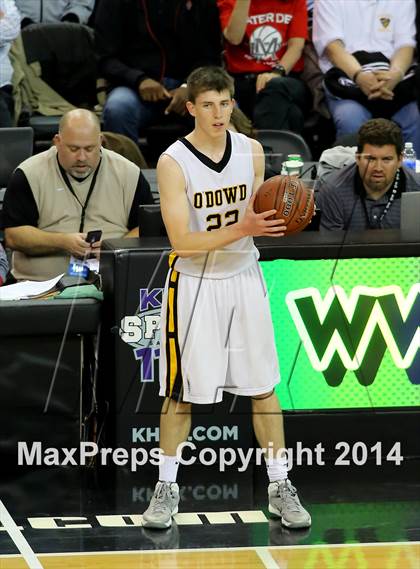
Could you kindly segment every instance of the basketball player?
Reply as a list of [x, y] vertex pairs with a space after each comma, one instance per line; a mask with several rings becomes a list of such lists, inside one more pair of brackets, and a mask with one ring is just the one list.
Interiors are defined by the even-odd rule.
[[233, 107], [233, 81], [223, 69], [216, 67], [203, 67], [194, 71], [188, 79], [188, 111], [195, 119], [195, 128], [189, 135], [171, 145], [162, 155], [156, 168], [163, 218], [174, 253], [164, 292], [161, 324], [160, 395], [165, 397], [161, 415], [160, 432], [160, 446], [165, 454], [159, 469], [159, 479], [149, 506], [143, 515], [143, 526], [151, 528], [169, 528], [172, 522], [172, 516], [178, 512], [179, 490], [176, 481], [178, 466], [177, 448], [187, 439], [191, 424], [191, 403], [207, 404], [221, 401], [223, 391], [252, 397], [253, 425], [258, 442], [263, 449], [273, 445], [274, 457], [267, 458], [269, 511], [280, 518], [284, 525], [293, 528], [309, 527], [311, 523], [310, 515], [301, 505], [295, 489], [287, 478], [287, 460], [282, 450], [285, 446], [281, 411], [274, 389], [280, 378], [268, 300], [262, 275], [257, 261], [258, 252], [253, 242], [253, 236], [283, 236], [285, 231], [284, 220], [267, 220], [276, 210], [256, 214], [253, 210], [256, 190], [263, 182], [264, 156], [261, 144], [243, 135], [227, 131]]

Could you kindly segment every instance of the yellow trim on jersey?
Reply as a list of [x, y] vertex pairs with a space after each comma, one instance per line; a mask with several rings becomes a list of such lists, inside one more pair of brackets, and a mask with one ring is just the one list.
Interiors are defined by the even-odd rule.
[[[174, 333], [175, 331], [174, 310], [174, 288], [170, 287], [169, 286], [168, 295], [168, 332], [170, 333]], [[171, 281], [172, 279], [172, 274], [171, 276]]]
[[174, 268], [175, 263], [178, 257], [178, 255], [174, 252], [176, 251], [171, 251], [170, 255], [169, 253], [168, 263], [170, 268]]
[[[166, 342], [166, 359], [167, 363], [166, 386], [166, 396], [171, 397], [175, 386], [175, 391], [174, 395], [178, 397], [181, 393], [183, 384], [182, 379], [180, 360], [180, 353], [178, 341], [177, 320], [177, 292], [180, 273], [172, 268], [170, 271], [169, 280], [167, 302]], [[175, 263], [177, 256], [173, 254], [172, 263]]]
[[170, 338], [169, 341], [169, 396], [171, 396], [175, 382], [178, 370], [178, 363], [176, 349], [176, 343], [174, 338]]

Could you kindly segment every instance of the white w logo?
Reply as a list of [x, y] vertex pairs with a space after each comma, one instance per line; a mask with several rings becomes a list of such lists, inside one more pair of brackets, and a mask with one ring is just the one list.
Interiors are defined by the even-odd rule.
[[[362, 371], [358, 379], [365, 385], [372, 383], [387, 347], [397, 368], [408, 370], [414, 364], [420, 345], [420, 284], [414, 284], [405, 298], [399, 286], [393, 285], [380, 288], [372, 288], [364, 286], [356, 286], [348, 297], [340, 285], [329, 288], [323, 300], [317, 288], [309, 288], [293, 291], [287, 294], [286, 302], [313, 368], [330, 376], [331, 368], [335, 366], [337, 372], [337, 359], [341, 359], [341, 365], [345, 370]], [[420, 370], [413, 370], [414, 376], [410, 378], [413, 383], [420, 383]], [[329, 383], [336, 385], [341, 382], [342, 378], [330, 378]], [[370, 360], [367, 367], [366, 359]]]

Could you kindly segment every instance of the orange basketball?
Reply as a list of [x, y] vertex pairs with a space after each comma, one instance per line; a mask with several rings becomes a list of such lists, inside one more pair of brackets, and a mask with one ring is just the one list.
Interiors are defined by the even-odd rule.
[[254, 205], [254, 212], [261, 213], [272, 209], [276, 209], [278, 213], [266, 219], [284, 219], [287, 229], [285, 234], [290, 235], [302, 231], [311, 221], [314, 211], [314, 199], [313, 192], [303, 184], [302, 180], [294, 177], [279, 175], [267, 179], [258, 189]]

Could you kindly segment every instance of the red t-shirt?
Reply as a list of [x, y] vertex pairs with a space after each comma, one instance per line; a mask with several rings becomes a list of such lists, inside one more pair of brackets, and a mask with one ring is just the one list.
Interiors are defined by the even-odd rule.
[[[225, 41], [225, 58], [228, 71], [232, 73], [251, 73], [269, 71], [273, 64], [278, 63], [286, 50], [288, 39], [296, 37], [308, 39], [307, 7], [306, 0], [252, 0], [249, 11], [248, 21], [243, 40], [237, 47]], [[222, 31], [227, 27], [234, 7], [237, 0], [217, 0], [220, 16]], [[303, 67], [303, 57], [294, 66], [293, 71], [301, 71]]]

